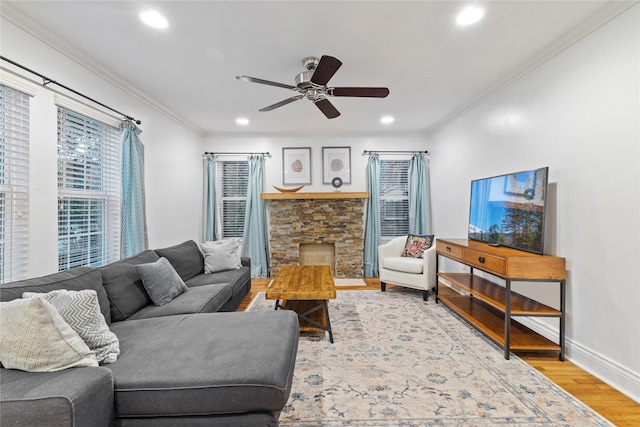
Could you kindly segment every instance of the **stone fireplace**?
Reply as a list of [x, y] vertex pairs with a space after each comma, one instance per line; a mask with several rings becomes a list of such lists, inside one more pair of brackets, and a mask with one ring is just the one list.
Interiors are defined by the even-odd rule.
[[[285, 265], [313, 264], [332, 265], [335, 278], [358, 278], [363, 276], [364, 208], [368, 193], [326, 192], [328, 193], [263, 193], [262, 198], [268, 201], [270, 241], [271, 276], [275, 277], [281, 267]], [[328, 254], [332, 250], [333, 259]]]

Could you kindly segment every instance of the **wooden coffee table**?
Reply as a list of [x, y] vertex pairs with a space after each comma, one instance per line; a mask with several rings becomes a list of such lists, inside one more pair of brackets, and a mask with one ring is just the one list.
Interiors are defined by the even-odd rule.
[[266, 298], [276, 300], [275, 309], [287, 309], [295, 311], [299, 317], [301, 331], [315, 330], [320, 329], [329, 332], [330, 343], [334, 343], [329, 314], [328, 299], [336, 299], [336, 291], [331, 268], [327, 266], [314, 266], [304, 265], [302, 266], [284, 266], [270, 284], [266, 293]]

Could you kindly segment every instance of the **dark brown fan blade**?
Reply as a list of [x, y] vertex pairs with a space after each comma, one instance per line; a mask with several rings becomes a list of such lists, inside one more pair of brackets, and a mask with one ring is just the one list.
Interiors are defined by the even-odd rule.
[[326, 85], [338, 69], [341, 67], [342, 63], [341, 61], [331, 56], [323, 55], [321, 58], [311, 79], [311, 82], [322, 86]]
[[294, 86], [266, 80], [252, 77], [243, 75], [240, 75], [235, 77], [239, 80], [256, 83], [280, 87], [287, 89], [295, 90], [297, 88]]
[[330, 101], [325, 98], [314, 101], [314, 103], [323, 113], [328, 119], [337, 118], [341, 113], [332, 105]]
[[263, 108], [258, 111], [263, 112], [270, 111], [298, 100], [304, 97], [304, 95], [296, 95], [296, 96], [289, 98], [269, 106]]
[[339, 88], [330, 88], [328, 92], [331, 95], [341, 97], [368, 97], [383, 98], [389, 95], [389, 88], [377, 87], [341, 87]]

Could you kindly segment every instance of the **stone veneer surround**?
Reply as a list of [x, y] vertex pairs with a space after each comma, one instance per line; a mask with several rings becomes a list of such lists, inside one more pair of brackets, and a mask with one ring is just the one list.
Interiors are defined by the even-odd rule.
[[299, 244], [335, 244], [335, 278], [358, 278], [363, 276], [364, 211], [365, 199], [361, 197], [342, 198], [300, 199], [270, 199], [268, 206], [269, 213], [271, 276], [275, 277], [282, 265], [299, 265]]

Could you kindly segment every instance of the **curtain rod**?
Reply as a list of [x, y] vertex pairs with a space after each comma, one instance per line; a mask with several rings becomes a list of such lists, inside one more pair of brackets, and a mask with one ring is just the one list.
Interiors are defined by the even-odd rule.
[[141, 121], [134, 118], [104, 104], [79, 92], [64, 85], [56, 81], [37, 72], [26, 67], [7, 58], [3, 56], [0, 56], [0, 60], [1, 59], [13, 65], [22, 69], [39, 77], [43, 79], [42, 85], [45, 86], [49, 84], [54, 84], [63, 88], [92, 102], [110, 110], [122, 116], [126, 119], [134, 122], [139, 125], [141, 124]]
[[428, 154], [428, 150], [421, 151], [409, 150], [411, 151], [393, 150], [388, 151], [382, 150], [364, 150], [362, 154], [363, 155], [368, 155], [380, 153], [387, 154]]
[[205, 152], [205, 155], [260, 155], [266, 157], [271, 157], [271, 154], [268, 152]]

